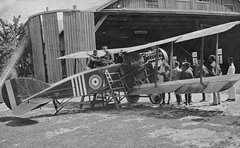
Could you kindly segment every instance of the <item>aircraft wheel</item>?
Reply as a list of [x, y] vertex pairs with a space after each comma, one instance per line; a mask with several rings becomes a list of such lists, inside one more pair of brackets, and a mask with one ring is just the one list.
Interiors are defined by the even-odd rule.
[[163, 99], [161, 94], [151, 94], [150, 93], [149, 98], [151, 102], [151, 103], [156, 104], [160, 104], [161, 103]]
[[140, 95], [130, 95], [132, 96], [128, 96], [130, 103], [137, 103], [140, 97]]

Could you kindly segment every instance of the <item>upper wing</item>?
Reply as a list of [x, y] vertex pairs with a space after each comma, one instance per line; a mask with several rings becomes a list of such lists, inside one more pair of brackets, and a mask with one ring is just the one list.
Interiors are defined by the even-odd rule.
[[125, 49], [127, 49], [127, 53], [129, 53], [144, 49], [158, 45], [162, 45], [163, 44], [172, 42], [177, 40], [182, 36], [175, 36], [177, 37], [166, 38], [168, 39], [161, 40], [154, 42], [142, 45], [131, 47]]
[[[219, 33], [224, 32], [239, 24], [240, 24], [240, 21], [234, 21], [236, 22], [232, 22], [224, 24], [219, 25], [205, 29], [177, 36], [165, 39], [150, 43], [142, 45], [124, 48], [120, 48], [110, 49], [107, 50], [114, 54], [123, 51], [121, 52], [126, 52], [128, 53], [137, 51], [151, 47], [175, 41], [175, 43], [181, 42], [189, 40], [194, 39], [205, 36], [207, 36]], [[60, 57], [60, 58], [57, 59], [64, 59], [81, 58], [88, 58], [90, 53], [91, 55], [92, 53], [92, 51], [81, 51], [83, 52], [79, 52], [75, 53]], [[100, 56], [104, 56], [105, 52], [102, 50], [98, 50], [98, 55]]]
[[[122, 52], [126, 52], [129, 53], [137, 51], [151, 47], [158, 45], [159, 45], [175, 41], [181, 37], [182, 36], [178, 36], [174, 37], [158, 41], [142, 45], [130, 47], [122, 48], [109, 49], [107, 50], [114, 54]], [[92, 51], [81, 51], [83, 52], [79, 52], [75, 53], [60, 57], [57, 59], [65, 59], [82, 58], [88, 58], [92, 53]], [[104, 56], [105, 52], [102, 50], [98, 50], [98, 55], [101, 56], [99, 57]]]
[[[71, 54], [57, 58], [58, 59], [67, 59], [82, 58], [89, 58], [91, 54], [92, 56], [93, 52], [94, 51], [81, 51], [83, 52], [79, 52]], [[104, 52], [102, 51], [98, 51], [98, 55], [100, 56], [104, 56]]]
[[236, 22], [232, 22], [219, 25], [205, 29], [197, 31], [196, 31], [182, 35], [182, 37], [177, 40], [176, 43], [185, 41], [198, 38], [201, 37], [207, 36], [220, 33], [224, 32], [230, 29], [239, 24], [240, 24], [240, 21], [234, 21]]
[[226, 90], [233, 86], [239, 79], [240, 81], [240, 74], [235, 74], [233, 75], [226, 75], [222, 76], [210, 77], [203, 78], [203, 81], [204, 85], [200, 84], [200, 78], [194, 79], [181, 80], [165, 82], [160, 84], [159, 83], [157, 87], [156, 88], [154, 83], [147, 84], [143, 84], [135, 87], [134, 88], [133, 90], [129, 92], [129, 95], [148, 94], [158, 94], [163, 93], [174, 92], [178, 94], [200, 93], [207, 93], [218, 92]]

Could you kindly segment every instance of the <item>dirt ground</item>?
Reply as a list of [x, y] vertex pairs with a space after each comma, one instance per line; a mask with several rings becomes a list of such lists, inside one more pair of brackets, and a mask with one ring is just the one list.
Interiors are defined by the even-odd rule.
[[217, 106], [212, 106], [212, 94], [209, 93], [207, 102], [199, 103], [201, 99], [201, 94], [193, 94], [193, 105], [186, 107], [183, 105], [177, 107], [175, 96], [171, 94], [171, 105], [160, 106], [151, 104], [147, 98], [143, 98], [130, 109], [126, 108], [119, 112], [114, 107], [104, 108], [86, 109], [82, 111], [78, 110], [79, 105], [76, 100], [68, 104], [73, 110], [68, 109], [61, 112], [57, 115], [53, 116], [54, 110], [51, 104], [39, 109], [30, 112], [22, 116], [14, 116], [4, 104], [0, 104], [0, 148], [16, 147], [23, 148], [33, 147], [48, 148], [63, 147], [65, 148], [70, 147], [74, 148], [78, 147], [83, 148], [170, 148], [240, 148], [240, 82], [236, 83], [237, 97], [237, 102], [225, 102], [227, 95], [226, 91], [221, 93], [222, 104]]

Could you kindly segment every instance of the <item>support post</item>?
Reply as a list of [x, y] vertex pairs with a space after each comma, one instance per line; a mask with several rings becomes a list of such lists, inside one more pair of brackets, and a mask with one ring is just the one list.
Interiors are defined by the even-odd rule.
[[156, 51], [155, 62], [155, 87], [157, 87], [157, 77], [158, 73], [157, 75], [158, 71], [158, 62], [159, 54], [159, 50], [157, 47]]
[[169, 80], [172, 81], [172, 77], [173, 73], [172, 74], [173, 66], [173, 44], [174, 46], [173, 42], [171, 42], [171, 46], [170, 55], [170, 76]]
[[219, 34], [217, 34], [216, 39], [216, 49], [215, 54], [216, 60], [215, 71], [217, 75], [219, 72], [218, 66], [219, 64], [218, 51], [219, 46], [218, 48], [219, 44]]
[[200, 66], [201, 66], [200, 69], [200, 83], [203, 85], [205, 85], [202, 80], [203, 74], [203, 60], [204, 46], [204, 37], [202, 37], [202, 42], [200, 56], [201, 61]]

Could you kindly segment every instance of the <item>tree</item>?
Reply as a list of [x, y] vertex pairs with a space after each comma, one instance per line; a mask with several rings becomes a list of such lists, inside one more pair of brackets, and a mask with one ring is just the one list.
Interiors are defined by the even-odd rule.
[[[13, 23], [10, 23], [6, 20], [0, 19], [0, 74], [5, 66], [6, 66], [7, 62], [11, 56], [11, 54], [17, 46], [25, 33], [24, 29], [24, 25], [21, 23], [19, 23], [20, 18], [20, 14], [18, 17], [13, 16]], [[26, 68], [28, 71], [31, 66], [29, 63], [26, 63], [26, 58], [31, 50], [31, 48], [29, 45], [28, 47], [25, 51], [22, 58], [16, 66], [17, 71], [20, 77], [21, 76], [25, 76], [26, 74]]]

